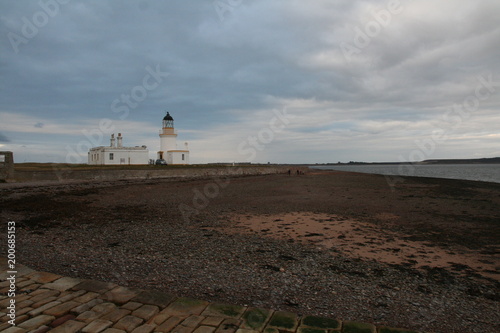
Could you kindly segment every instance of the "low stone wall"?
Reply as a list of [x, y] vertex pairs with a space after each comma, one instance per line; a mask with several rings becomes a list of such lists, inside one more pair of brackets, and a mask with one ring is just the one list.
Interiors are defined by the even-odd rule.
[[14, 168], [13, 153], [9, 151], [0, 151], [0, 182], [5, 182], [10, 181], [13, 179], [14, 175]]
[[135, 179], [186, 178], [208, 178], [216, 176], [233, 176], [258, 175], [288, 173], [289, 169], [294, 174], [298, 170], [305, 173], [308, 167], [274, 166], [230, 166], [224, 167], [220, 166], [214, 167], [187, 167], [183, 168], [179, 167], [173, 168], [165, 167], [164, 169], [151, 167], [151, 168], [146, 167], [143, 169], [110, 169], [73, 170], [66, 168], [58, 168], [56, 165], [52, 170], [34, 171], [15, 171], [14, 177], [13, 181], [18, 182], [49, 181], [86, 180], [101, 180], [105, 181]]

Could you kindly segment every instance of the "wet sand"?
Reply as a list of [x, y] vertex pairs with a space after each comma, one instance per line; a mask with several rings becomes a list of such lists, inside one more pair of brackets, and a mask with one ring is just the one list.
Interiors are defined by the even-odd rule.
[[[418, 269], [427, 268], [442, 268], [464, 273], [472, 271], [482, 276], [498, 280], [499, 276], [497, 269], [498, 263], [495, 256], [484, 254], [478, 249], [471, 249], [457, 244], [446, 247], [437, 246], [429, 242], [408, 240], [409, 235], [391, 231], [385, 230], [375, 225], [357, 220], [341, 218], [339, 216], [321, 213], [303, 212], [293, 212], [284, 214], [270, 215], [235, 215], [232, 219], [233, 223], [224, 230], [229, 233], [244, 233], [257, 234], [261, 236], [287, 240], [291, 239], [332, 251], [342, 253], [350, 257], [392, 264], [412, 266]], [[391, 213], [380, 214], [377, 218], [388, 220], [399, 218]]]

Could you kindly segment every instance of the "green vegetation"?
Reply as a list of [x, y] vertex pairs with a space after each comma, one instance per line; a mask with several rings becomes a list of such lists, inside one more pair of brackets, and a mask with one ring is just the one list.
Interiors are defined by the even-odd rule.
[[15, 163], [14, 167], [16, 171], [50, 171], [54, 170], [63, 171], [90, 170], [157, 170], [180, 169], [219, 168], [223, 168], [232, 167], [236, 168], [259, 167], [271, 167], [277, 165], [258, 164], [230, 165], [208, 164], [177, 165], [102, 165], [74, 164], [56, 163]]
[[302, 320], [302, 324], [306, 326], [309, 326], [317, 328], [328, 329], [339, 329], [340, 327], [340, 322], [334, 319], [325, 318], [314, 316], [307, 316]]
[[243, 307], [239, 306], [223, 304], [213, 304], [209, 306], [210, 310], [220, 313], [226, 316], [232, 317], [236, 317], [240, 315], [240, 314], [243, 310]]
[[373, 325], [365, 323], [353, 322], [344, 322], [342, 333], [375, 333], [375, 328]]
[[269, 323], [270, 326], [287, 329], [293, 329], [296, 325], [296, 315], [291, 313], [280, 311], [281, 312], [276, 312], [271, 319]]
[[251, 308], [247, 310], [243, 316], [243, 318], [247, 326], [252, 328], [253, 329], [258, 330], [263, 327], [268, 318], [270, 314], [270, 310], [255, 308]]

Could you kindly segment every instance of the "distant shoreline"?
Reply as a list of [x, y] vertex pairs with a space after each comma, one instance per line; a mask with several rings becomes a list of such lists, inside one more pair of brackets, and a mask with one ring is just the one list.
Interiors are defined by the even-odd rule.
[[500, 157], [496, 157], [492, 158], [468, 159], [439, 159], [427, 160], [415, 162], [362, 162], [352, 161], [345, 163], [337, 162], [339, 163], [322, 163], [310, 164], [319, 166], [324, 165], [326, 166], [331, 165], [403, 165], [410, 164], [414, 165], [445, 164], [500, 164]]

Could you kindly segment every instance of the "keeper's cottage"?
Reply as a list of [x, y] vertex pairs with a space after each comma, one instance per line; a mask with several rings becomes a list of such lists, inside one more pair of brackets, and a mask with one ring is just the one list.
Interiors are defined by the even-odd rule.
[[123, 144], [123, 138], [120, 132], [117, 137], [113, 134], [111, 135], [110, 142], [110, 146], [103, 146], [91, 148], [88, 153], [88, 164], [93, 165], [141, 165], [149, 163], [149, 152], [146, 146], [124, 147]]

